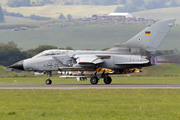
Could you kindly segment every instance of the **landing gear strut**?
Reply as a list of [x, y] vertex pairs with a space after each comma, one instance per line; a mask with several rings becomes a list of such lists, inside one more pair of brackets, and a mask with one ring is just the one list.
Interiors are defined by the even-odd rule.
[[91, 84], [95, 85], [96, 84], [97, 84], [99, 79], [96, 77], [92, 77], [90, 80]]
[[48, 85], [50, 85], [52, 82], [52, 80], [50, 80], [51, 75], [52, 77], [52, 73], [53, 72], [49, 71], [47, 73], [48, 79], [44, 82]]
[[112, 80], [110, 76], [106, 76], [104, 79], [104, 83], [106, 84], [110, 84], [112, 81]]

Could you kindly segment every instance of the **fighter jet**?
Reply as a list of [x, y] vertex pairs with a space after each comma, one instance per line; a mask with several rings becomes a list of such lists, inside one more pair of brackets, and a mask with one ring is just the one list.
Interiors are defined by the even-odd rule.
[[[46, 71], [48, 78], [45, 82], [48, 86], [53, 82], [49, 79], [52, 75], [52, 71], [60, 71], [61, 74], [66, 73], [66, 75], [61, 77], [70, 77], [68, 78], [74, 77], [78, 79], [85, 79], [89, 76], [91, 84], [97, 84], [101, 77], [103, 78], [105, 84], [109, 84], [113, 81], [110, 76], [112, 74], [122, 74], [128, 71], [138, 71], [135, 69], [140, 69], [143, 67], [152, 66], [151, 59], [152, 55], [154, 54], [165, 37], [172, 26], [174, 25], [175, 19], [166, 19], [155, 22], [153, 25], [149, 25], [143, 30], [125, 43], [119, 44], [115, 44], [113, 48], [105, 51], [94, 51], [72, 50], [59, 50], [61, 49], [46, 50], [31, 58], [20, 61], [8, 67], [14, 70], [31, 71], [35, 71], [41, 73]], [[74, 74], [72, 71], [80, 71]], [[86, 72], [90, 70], [92, 72]]]

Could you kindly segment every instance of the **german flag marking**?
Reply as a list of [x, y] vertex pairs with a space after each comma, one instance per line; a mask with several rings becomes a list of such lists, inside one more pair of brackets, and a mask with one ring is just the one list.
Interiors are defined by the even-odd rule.
[[150, 31], [146, 31], [145, 34], [146, 35], [151, 35], [151, 32]]

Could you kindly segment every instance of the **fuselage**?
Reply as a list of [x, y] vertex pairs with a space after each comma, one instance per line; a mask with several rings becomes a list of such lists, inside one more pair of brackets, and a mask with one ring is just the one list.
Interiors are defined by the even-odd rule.
[[[73, 50], [61, 50], [55, 49], [57, 50], [47, 50], [31, 58], [21, 61], [23, 70], [28, 71], [59, 71], [57, 70], [61, 67], [70, 67], [78, 64], [75, 58], [73, 57], [76, 55], [94, 55], [102, 59], [104, 62], [100, 64], [93, 66], [99, 67], [111, 69], [116, 70], [114, 69], [122, 70], [132, 68], [142, 67], [142, 65], [127, 64], [122, 64], [125, 62], [139, 62], [143, 59], [141, 55], [133, 55], [132, 53], [128, 52], [125, 51], [125, 53], [117, 51], [91, 51]], [[13, 65], [16, 66], [17, 64], [17, 63]], [[85, 64], [81, 65], [82, 66]]]

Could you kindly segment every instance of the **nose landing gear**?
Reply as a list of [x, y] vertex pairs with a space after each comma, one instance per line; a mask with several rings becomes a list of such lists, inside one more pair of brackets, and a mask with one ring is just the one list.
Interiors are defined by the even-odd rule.
[[52, 80], [50, 80], [51, 75], [52, 77], [52, 72], [50, 71], [47, 72], [48, 79], [45, 81], [46, 85], [51, 85], [52, 84]]
[[44, 82], [48, 85], [50, 85], [52, 82], [52, 80], [48, 79]]

